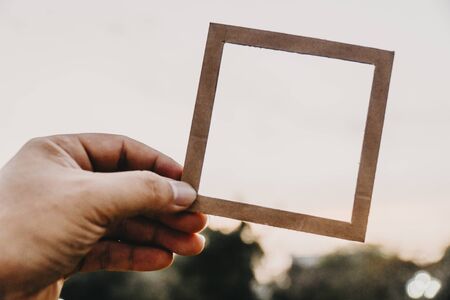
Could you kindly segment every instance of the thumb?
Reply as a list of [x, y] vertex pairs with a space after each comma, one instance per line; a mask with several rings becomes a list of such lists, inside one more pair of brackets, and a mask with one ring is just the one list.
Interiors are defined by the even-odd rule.
[[129, 171], [125, 172], [105, 173], [91, 173], [94, 177], [91, 181], [90, 185], [95, 191], [90, 202], [94, 205], [94, 209], [103, 220], [108, 223], [119, 219], [136, 215], [154, 215], [179, 212], [188, 208], [196, 198], [196, 191], [187, 183], [166, 178], [149, 171]]

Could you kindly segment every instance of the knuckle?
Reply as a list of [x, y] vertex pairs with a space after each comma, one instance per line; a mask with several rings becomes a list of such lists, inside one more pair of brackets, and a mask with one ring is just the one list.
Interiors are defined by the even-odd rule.
[[55, 143], [51, 138], [52, 137], [35, 137], [26, 142], [22, 149], [28, 151], [39, 151], [39, 152], [55, 154], [59, 152], [58, 147]]
[[55, 135], [53, 136], [35, 137], [31, 139], [25, 143], [24, 148], [39, 149], [52, 152], [53, 154], [58, 147], [61, 143], [68, 142], [69, 140], [69, 136], [67, 135]]
[[27, 147], [35, 147], [45, 145], [49, 143], [50, 143], [50, 141], [48, 137], [34, 137], [27, 141], [25, 145]]
[[120, 135], [115, 135], [116, 138], [123, 140], [131, 140], [131, 138], [125, 135], [119, 134]]
[[125, 135], [119, 134], [102, 134], [105, 136], [112, 139], [113, 140], [117, 142], [126, 143], [130, 142], [132, 139], [129, 137]]

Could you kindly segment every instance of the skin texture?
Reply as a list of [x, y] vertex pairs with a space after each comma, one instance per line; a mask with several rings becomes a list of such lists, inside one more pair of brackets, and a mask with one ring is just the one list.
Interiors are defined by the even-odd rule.
[[57, 299], [65, 278], [76, 272], [87, 272], [100, 270], [123, 271], [151, 271], [166, 268], [172, 263], [174, 253], [181, 255], [195, 255], [201, 252], [204, 246], [204, 238], [198, 234], [206, 225], [205, 215], [185, 211], [195, 199], [196, 193], [189, 185], [179, 182], [183, 168], [168, 157], [149, 147], [127, 137], [103, 134], [81, 134], [55, 136], [32, 139], [0, 171], [0, 272], [0, 299]]

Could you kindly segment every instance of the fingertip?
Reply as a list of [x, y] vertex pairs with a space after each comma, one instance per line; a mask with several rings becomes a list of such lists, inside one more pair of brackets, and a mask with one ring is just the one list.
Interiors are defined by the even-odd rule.
[[202, 213], [194, 212], [190, 212], [184, 211], [174, 214], [167, 214], [160, 216], [159, 220], [166, 225], [174, 229], [187, 233], [196, 233], [200, 232], [206, 228], [208, 221], [208, 216]]
[[150, 271], [166, 269], [172, 265], [174, 258], [173, 253], [169, 251], [164, 249], [148, 248], [143, 247], [135, 251], [134, 256], [134, 271]]
[[183, 168], [181, 165], [171, 158], [162, 154], [161, 154], [159, 158], [160, 159], [157, 159], [152, 169], [155, 172], [162, 176], [176, 180], [180, 180], [182, 174]]
[[206, 240], [204, 236], [199, 234], [193, 234], [191, 242], [189, 245], [189, 248], [186, 249], [182, 252], [178, 253], [178, 254], [186, 256], [193, 256], [197, 255], [201, 253], [205, 247], [205, 242]]
[[198, 235], [200, 242], [200, 247], [199, 247], [197, 252], [194, 254], [196, 255], [200, 254], [204, 249], [206, 245], [206, 239], [204, 235], [200, 235], [200, 234]]
[[183, 240], [180, 240], [169, 247], [170, 250], [174, 252], [175, 255], [188, 256], [194, 256], [200, 254], [203, 250], [205, 246], [205, 239], [203, 236], [196, 234], [192, 234], [191, 236], [183, 238]]
[[199, 220], [198, 226], [199, 226], [195, 232], [200, 232], [204, 230], [208, 225], [209, 221], [209, 216], [205, 214], [201, 213], [195, 213]]
[[207, 227], [208, 223], [208, 216], [202, 213], [195, 212], [191, 212], [190, 215], [190, 220], [188, 229], [190, 233], [198, 233], [202, 231]]
[[186, 183], [181, 181], [169, 180], [169, 183], [171, 187], [173, 194], [173, 200], [175, 205], [181, 208], [185, 209], [192, 205], [192, 204], [195, 200], [197, 196], [196, 192], [190, 185]]
[[162, 251], [166, 253], [162, 256], [164, 256], [161, 263], [161, 268], [159, 269], [166, 269], [173, 265], [174, 259], [175, 254], [169, 251], [164, 250]]

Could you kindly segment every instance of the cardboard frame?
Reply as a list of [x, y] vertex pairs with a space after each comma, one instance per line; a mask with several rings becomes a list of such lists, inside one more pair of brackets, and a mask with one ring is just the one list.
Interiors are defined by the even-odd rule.
[[375, 67], [366, 123], [356, 187], [351, 222], [347, 222], [238, 202], [199, 195], [189, 210], [225, 217], [338, 238], [359, 241], [364, 241], [366, 232], [377, 162], [394, 55], [394, 52], [324, 40], [220, 24], [211, 23], [209, 29], [193, 118], [191, 128], [182, 180], [190, 184], [198, 191], [206, 149], [220, 67], [224, 44], [228, 43], [338, 59], [374, 65]]

